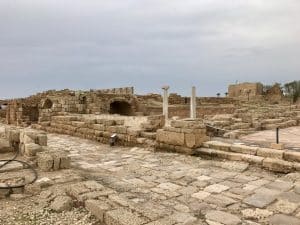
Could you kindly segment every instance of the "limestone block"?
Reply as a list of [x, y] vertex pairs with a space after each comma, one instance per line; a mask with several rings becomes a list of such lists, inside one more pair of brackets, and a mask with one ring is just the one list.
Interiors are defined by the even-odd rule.
[[85, 208], [93, 215], [102, 222], [104, 222], [104, 216], [105, 212], [109, 211], [111, 208], [112, 207], [108, 204], [102, 201], [96, 200], [89, 200], [85, 201]]
[[116, 125], [116, 121], [114, 120], [104, 120], [103, 123], [105, 126], [112, 126]]
[[[184, 147], [182, 146], [173, 146], [173, 147], [175, 151], [176, 152], [190, 155], [194, 153], [193, 149]], [[171, 145], [169, 149], [172, 150], [172, 146]]]
[[121, 119], [117, 119], [119, 120], [115, 120], [116, 125], [122, 126], [123, 124], [124, 126], [125, 121]]
[[196, 144], [196, 139], [195, 134], [191, 133], [186, 133], [184, 134], [185, 140], [185, 145], [189, 148], [193, 148], [197, 147]]
[[231, 151], [239, 153], [254, 155], [256, 155], [258, 147], [254, 147], [242, 145], [234, 145], [234, 143], [231, 147]]
[[198, 128], [202, 129], [206, 127], [205, 126], [202, 121], [198, 120], [172, 120], [171, 122], [171, 126], [177, 128]]
[[58, 212], [68, 211], [72, 209], [73, 203], [72, 198], [68, 196], [57, 196], [51, 204], [50, 203], [50, 208], [55, 211]]
[[271, 158], [267, 158], [263, 160], [263, 167], [275, 172], [289, 173], [293, 171], [294, 171], [293, 163], [278, 159]]
[[35, 140], [32, 138], [33, 137], [26, 134], [24, 134], [23, 141], [23, 143], [27, 144], [28, 143], [35, 143]]
[[241, 223], [241, 220], [237, 216], [226, 212], [214, 210], [211, 210], [210, 212], [209, 210], [205, 216], [208, 221], [214, 221], [216, 225], [217, 224], [221, 224], [220, 223], [228, 225], [237, 225]]
[[8, 139], [10, 143], [19, 143], [20, 141], [20, 130], [14, 129], [10, 129], [8, 132], [8, 134], [7, 139]]
[[113, 133], [117, 133], [117, 127], [115, 126], [108, 126], [107, 129], [108, 132]]
[[284, 154], [283, 158], [288, 161], [296, 162], [300, 162], [300, 152], [297, 152], [288, 150], [284, 152]]
[[39, 134], [37, 137], [37, 141], [39, 145], [43, 146], [47, 146], [47, 135], [45, 134]]
[[72, 121], [72, 124], [73, 126], [81, 128], [81, 127], [85, 127], [85, 123], [80, 121]]
[[236, 123], [233, 125], [231, 125], [231, 129], [233, 130], [242, 129], [246, 129], [251, 127], [251, 124], [249, 123], [245, 123], [241, 122], [243, 123]]
[[242, 154], [242, 160], [251, 164], [262, 165], [264, 158], [264, 157], [257, 156], [245, 154]]
[[209, 137], [207, 135], [206, 137], [206, 132], [204, 133], [195, 133], [196, 145], [196, 147], [199, 147], [203, 145], [203, 143], [209, 141]]
[[271, 158], [282, 159], [283, 157], [283, 155], [284, 151], [280, 150], [265, 148], [258, 148], [257, 151], [257, 156], [261, 156], [267, 158]]
[[270, 148], [279, 150], [283, 150], [284, 148], [285, 147], [283, 143], [271, 143]]
[[60, 156], [60, 169], [69, 169], [71, 166], [71, 158], [65, 154], [61, 155]]
[[212, 148], [225, 151], [230, 151], [231, 147], [231, 144], [226, 143], [218, 141], [211, 141], [207, 142], [210, 148]]
[[95, 130], [104, 131], [105, 128], [103, 124], [93, 124], [93, 127]]
[[170, 144], [179, 146], [183, 146], [185, 144], [184, 139], [184, 133], [171, 132], [162, 130], [158, 130], [157, 133], [157, 141], [162, 142], [168, 144]]
[[48, 153], [42, 153], [38, 154], [38, 156], [37, 163], [39, 168], [43, 171], [51, 171], [53, 167], [54, 161], [52, 156]]
[[39, 145], [34, 143], [28, 143], [24, 144], [24, 149], [25, 155], [30, 157], [32, 156], [36, 156], [37, 153], [43, 151], [42, 146]]
[[127, 132], [129, 135], [136, 136], [136, 137], [140, 136], [141, 130], [131, 129], [133, 128], [129, 128], [128, 127]]
[[181, 128], [169, 127], [164, 127], [163, 129], [164, 131], [175, 132], [179, 133], [183, 131], [182, 130]]
[[125, 126], [116, 126], [116, 133], [121, 134], [126, 134], [127, 132], [127, 127]]

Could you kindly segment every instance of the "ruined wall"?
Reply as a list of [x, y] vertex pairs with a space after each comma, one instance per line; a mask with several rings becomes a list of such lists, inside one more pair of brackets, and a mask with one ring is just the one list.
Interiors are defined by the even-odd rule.
[[117, 140], [116, 144], [128, 146], [135, 145], [151, 145], [155, 138], [155, 133], [149, 133], [149, 131], [154, 132], [164, 126], [164, 118], [162, 115], [147, 117], [126, 117], [110, 115], [99, 115], [67, 114], [66, 115], [54, 116], [52, 117], [51, 121], [46, 122], [42, 122], [38, 125], [33, 126], [36, 128], [52, 132], [71, 135], [93, 140], [103, 143], [108, 143], [112, 134], [117, 134]]
[[283, 93], [281, 89], [279, 84], [274, 84], [276, 85], [273, 85], [270, 89], [266, 91], [265, 95], [265, 99], [271, 102], [276, 103], [277, 103], [283, 100]]
[[249, 95], [250, 100], [251, 99], [255, 97], [256, 98], [263, 95], [263, 85], [260, 83], [243, 83], [239, 84], [229, 85], [228, 90], [228, 94], [230, 98], [234, 98], [247, 99]]
[[6, 123], [8, 124], [12, 124], [20, 126], [25, 126], [29, 125], [33, 122], [38, 122], [39, 114], [38, 103], [39, 105], [40, 100], [40, 96], [32, 96], [26, 99], [20, 99], [12, 100], [8, 102], [8, 106], [6, 110]]
[[[197, 105], [213, 104], [217, 105], [222, 104], [237, 104], [238, 102], [237, 100], [232, 98], [226, 97], [197, 97], [196, 99]], [[172, 105], [189, 105], [190, 103], [190, 97], [184, 97], [180, 95], [173, 93], [172, 92], [169, 96], [169, 104]]]
[[64, 112], [70, 113], [93, 114], [112, 113], [116, 113], [130, 115], [134, 115], [138, 107], [137, 98], [132, 94], [134, 90], [133, 88], [114, 88], [116, 89], [81, 91], [72, 91], [67, 89], [60, 91], [51, 90], [31, 96], [26, 98], [10, 100], [8, 102], [8, 107], [6, 111], [6, 123], [24, 126], [39, 122], [50, 121], [52, 116], [54, 116]]
[[[203, 118], [203, 116], [208, 115], [225, 114], [229, 114], [233, 113], [236, 109], [237, 108], [233, 105], [215, 106], [206, 105], [208, 106], [198, 106], [196, 110], [197, 116], [199, 118]], [[178, 105], [176, 106], [172, 105], [174, 106], [169, 106], [169, 118], [175, 117], [184, 118], [189, 118], [190, 116], [190, 106], [188, 105]], [[162, 114], [162, 108], [160, 107], [148, 107], [147, 110], [148, 115], [157, 115]]]

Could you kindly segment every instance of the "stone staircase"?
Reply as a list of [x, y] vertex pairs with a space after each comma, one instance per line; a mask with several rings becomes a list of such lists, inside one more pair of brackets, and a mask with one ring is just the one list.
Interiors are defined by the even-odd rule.
[[204, 143], [202, 148], [196, 149], [194, 155], [199, 156], [205, 158], [213, 159], [217, 158], [221, 159], [237, 161], [242, 161], [250, 163], [275, 172], [285, 173], [289, 173], [295, 171], [300, 171], [300, 152], [289, 150], [279, 150], [268, 148], [264, 148], [253, 146], [249, 146], [242, 144], [231, 144], [220, 141], [209, 141]]
[[285, 128], [300, 125], [300, 109], [293, 107], [291, 109], [286, 106], [281, 106], [273, 105], [267, 106], [243, 105], [232, 114], [222, 114], [216, 115], [212, 117], [206, 118], [206, 124], [207, 124], [213, 127], [219, 128], [225, 131], [223, 136], [229, 138], [237, 138], [242, 135], [250, 134], [256, 131], [265, 130], [270, 130], [278, 128]]

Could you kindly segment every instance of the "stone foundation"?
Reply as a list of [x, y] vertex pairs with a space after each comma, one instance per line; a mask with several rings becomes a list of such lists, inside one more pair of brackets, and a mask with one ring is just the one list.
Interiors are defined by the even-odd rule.
[[156, 146], [156, 150], [161, 150], [165, 151], [178, 152], [188, 154], [192, 154], [195, 149], [201, 147], [202, 143], [208, 140], [208, 138], [206, 135], [206, 127], [201, 120], [173, 120], [170, 127], [167, 126], [157, 131]]

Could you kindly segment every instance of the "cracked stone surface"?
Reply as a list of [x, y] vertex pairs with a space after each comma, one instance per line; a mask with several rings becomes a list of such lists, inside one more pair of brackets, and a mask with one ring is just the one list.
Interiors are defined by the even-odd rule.
[[[91, 210], [101, 210], [102, 219], [109, 224], [144, 224], [151, 225], [160, 224], [164, 225], [223, 224], [299, 224], [300, 216], [299, 200], [300, 196], [300, 173], [276, 174], [242, 162], [205, 160], [198, 157], [184, 155], [173, 153], [156, 153], [142, 148], [112, 147], [95, 142], [65, 135], [48, 134], [48, 145], [52, 148], [67, 151], [71, 159], [72, 168], [69, 173], [94, 182], [81, 184], [72, 179], [68, 182], [68, 176], [60, 177], [59, 173], [52, 177], [49, 173], [43, 176], [49, 179], [52, 187], [56, 187], [58, 180], [63, 187], [68, 188], [72, 187], [72, 194], [79, 202], [94, 199], [98, 202], [103, 202], [103, 206], [94, 208], [90, 205]], [[41, 196], [50, 196], [47, 186], [43, 191]]]

